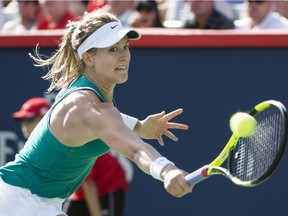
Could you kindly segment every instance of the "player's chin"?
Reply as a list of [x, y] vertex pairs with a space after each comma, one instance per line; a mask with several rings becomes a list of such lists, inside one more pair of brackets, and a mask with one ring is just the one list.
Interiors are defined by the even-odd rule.
[[118, 79], [117, 77], [118, 82], [116, 83], [120, 84], [125, 83], [128, 79], [128, 72], [125, 73], [121, 72], [122, 73], [117, 73], [117, 75]]

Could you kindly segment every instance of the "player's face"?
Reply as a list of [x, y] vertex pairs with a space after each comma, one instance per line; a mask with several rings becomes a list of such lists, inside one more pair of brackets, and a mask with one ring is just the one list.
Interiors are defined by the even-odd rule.
[[93, 57], [94, 68], [94, 72], [95, 72], [98, 79], [102, 79], [101, 81], [108, 85], [113, 85], [123, 83], [128, 80], [128, 71], [131, 57], [129, 47], [129, 40], [127, 36], [126, 36], [116, 44], [108, 48], [98, 49]]

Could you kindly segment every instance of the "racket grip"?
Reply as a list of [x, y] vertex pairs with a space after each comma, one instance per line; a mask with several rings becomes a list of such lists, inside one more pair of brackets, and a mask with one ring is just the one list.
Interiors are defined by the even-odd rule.
[[186, 182], [191, 186], [196, 184], [206, 179], [207, 177], [208, 179], [207, 171], [208, 165], [206, 165], [202, 167], [191, 173], [186, 176], [185, 177]]

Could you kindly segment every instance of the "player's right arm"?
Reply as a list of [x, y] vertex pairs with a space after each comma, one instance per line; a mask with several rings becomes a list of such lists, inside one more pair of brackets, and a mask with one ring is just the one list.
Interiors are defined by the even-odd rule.
[[[157, 158], [161, 157], [160, 153], [150, 145], [145, 142], [125, 125], [119, 111], [111, 104], [101, 102], [97, 96], [92, 91], [81, 91], [73, 93], [62, 102], [56, 106], [51, 118], [51, 129], [54, 134], [63, 144], [76, 147], [95, 139], [100, 138], [112, 149], [127, 157], [131, 160], [145, 173], [150, 174], [150, 169], [151, 165]], [[186, 182], [184, 178], [187, 173], [179, 169], [171, 163], [162, 169], [160, 175], [164, 182], [166, 190], [171, 194], [179, 198], [193, 189]], [[61, 109], [57, 109], [57, 106], [61, 107]]]
[[[98, 109], [98, 114], [101, 113], [102, 117], [101, 119], [106, 119], [107, 121], [95, 126], [99, 136], [110, 148], [124, 155], [130, 159], [143, 171], [148, 174], [151, 174], [150, 170], [152, 163], [158, 158], [162, 155], [152, 146], [145, 142], [137, 135], [128, 128], [124, 123], [119, 112], [115, 107], [108, 104], [104, 104], [103, 108]], [[177, 197], [180, 197], [187, 193], [191, 191], [191, 187], [189, 187], [184, 178], [187, 173], [179, 169], [173, 164], [168, 164], [162, 171], [160, 175], [164, 182], [166, 190], [171, 194]]]

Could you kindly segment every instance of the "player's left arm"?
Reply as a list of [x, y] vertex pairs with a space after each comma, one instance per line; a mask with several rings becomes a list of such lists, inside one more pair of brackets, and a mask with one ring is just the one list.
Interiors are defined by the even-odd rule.
[[[176, 142], [178, 141], [178, 137], [173, 134], [170, 130], [170, 129], [174, 129], [187, 130], [188, 126], [181, 123], [171, 122], [169, 121], [183, 113], [183, 109], [177, 109], [173, 111], [166, 114], [165, 111], [156, 114], [150, 115], [143, 120], [138, 120], [134, 118], [129, 116], [122, 117], [125, 123], [125, 117], [128, 123], [127, 127], [131, 122], [133, 131], [137, 134], [142, 138], [147, 139], [157, 139], [160, 145], [164, 145], [163, 137], [162, 136], [164, 135]], [[134, 120], [134, 124], [132, 123]]]

